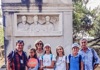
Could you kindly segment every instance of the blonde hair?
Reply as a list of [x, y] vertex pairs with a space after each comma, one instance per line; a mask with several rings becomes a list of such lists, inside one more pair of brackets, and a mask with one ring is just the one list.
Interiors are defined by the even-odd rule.
[[56, 51], [57, 56], [59, 56], [58, 49], [59, 48], [61, 48], [63, 50], [62, 54], [65, 55], [64, 50], [62, 46], [57, 46]]

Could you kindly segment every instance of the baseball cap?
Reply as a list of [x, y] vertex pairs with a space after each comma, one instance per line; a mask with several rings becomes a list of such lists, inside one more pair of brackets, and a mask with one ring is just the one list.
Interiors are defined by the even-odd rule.
[[47, 43], [47, 44], [44, 45], [44, 48], [48, 46], [49, 47], [51, 48], [51, 45]]
[[77, 47], [79, 47], [79, 44], [77, 43], [73, 43], [72, 46], [72, 48]]

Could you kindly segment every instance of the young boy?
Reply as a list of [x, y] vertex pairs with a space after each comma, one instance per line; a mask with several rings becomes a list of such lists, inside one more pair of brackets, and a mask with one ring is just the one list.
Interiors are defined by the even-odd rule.
[[72, 46], [72, 54], [69, 54], [68, 58], [67, 59], [67, 70], [83, 70], [83, 64], [81, 55], [78, 54], [79, 48], [79, 47], [78, 43], [74, 43]]

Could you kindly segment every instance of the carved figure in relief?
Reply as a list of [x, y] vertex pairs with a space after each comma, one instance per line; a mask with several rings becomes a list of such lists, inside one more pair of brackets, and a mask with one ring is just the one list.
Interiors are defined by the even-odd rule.
[[17, 29], [20, 31], [28, 31], [29, 29], [29, 22], [28, 24], [26, 16], [23, 16], [21, 17], [22, 21], [18, 23], [17, 24]]
[[37, 15], [33, 17], [33, 21], [30, 26], [30, 30], [36, 32], [40, 32], [42, 27], [42, 26], [39, 21], [39, 17]]
[[51, 19], [50, 16], [46, 16], [45, 18], [45, 22], [43, 24], [43, 29], [45, 30], [42, 30], [47, 32], [50, 31], [54, 31], [54, 23], [53, 23], [49, 20]]

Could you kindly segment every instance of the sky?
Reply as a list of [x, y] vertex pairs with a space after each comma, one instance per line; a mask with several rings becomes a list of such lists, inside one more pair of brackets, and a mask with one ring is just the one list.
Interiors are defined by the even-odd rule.
[[89, 0], [89, 3], [87, 4], [87, 8], [91, 8], [91, 10], [92, 10], [99, 5], [100, 7], [100, 0]]

